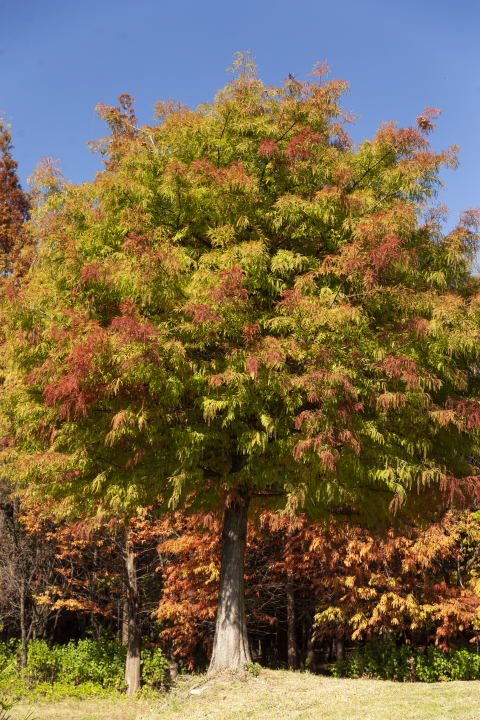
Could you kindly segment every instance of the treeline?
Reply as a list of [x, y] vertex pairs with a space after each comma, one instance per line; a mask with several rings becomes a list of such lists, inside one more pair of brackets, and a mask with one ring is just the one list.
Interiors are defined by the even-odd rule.
[[[370, 640], [376, 634], [415, 648], [438, 647], [445, 649], [463, 642], [478, 643], [477, 612], [480, 602], [478, 594], [480, 524], [474, 511], [447, 512], [424, 529], [410, 527], [408, 533], [379, 536], [343, 523], [328, 526], [307, 523], [303, 515], [294, 521], [283, 515], [261, 512], [249, 521], [246, 552], [245, 595], [248, 635], [252, 657], [260, 664], [314, 672], [328, 670], [333, 662], [343, 659], [355, 641]], [[174, 673], [179, 662], [190, 669], [205, 668], [210, 657], [215, 628], [221, 548], [220, 519], [211, 514], [163, 516], [159, 506], [121, 530], [105, 527], [94, 529], [41, 519], [34, 510], [22, 511], [18, 504], [4, 500], [1, 512], [0, 555], [0, 596], [1, 638], [22, 637], [22, 664], [27, 664], [27, 646], [29, 639], [45, 639], [49, 645], [92, 637], [95, 641], [106, 635], [127, 647], [127, 682], [139, 688], [141, 643], [162, 648]]]

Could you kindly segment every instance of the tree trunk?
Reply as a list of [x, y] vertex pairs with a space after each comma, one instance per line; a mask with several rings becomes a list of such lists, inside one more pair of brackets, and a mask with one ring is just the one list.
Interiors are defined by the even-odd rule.
[[267, 663], [268, 652], [267, 649], [269, 642], [269, 637], [264, 637], [262, 641], [262, 646], [261, 665], [265, 667], [266, 667]]
[[316, 664], [314, 647], [314, 643], [311, 636], [311, 631], [310, 631], [307, 642], [307, 668], [310, 673], [316, 673]]
[[344, 641], [343, 637], [338, 637], [334, 639], [335, 649], [335, 656], [337, 661], [342, 660], [343, 660], [345, 656]]
[[137, 616], [139, 603], [136, 564], [136, 560], [132, 544], [127, 533], [125, 552], [126, 575], [127, 587], [128, 622], [127, 627], [128, 632], [127, 643], [127, 654], [125, 672], [125, 682], [127, 686], [127, 695], [133, 695], [136, 690], [140, 688], [141, 680], [140, 666], [141, 658], [141, 637], [137, 625]]
[[48, 646], [51, 648], [54, 642], [56, 629], [58, 622], [59, 616], [60, 618], [61, 609], [59, 609], [56, 614], [54, 623], [49, 634], [47, 641]]
[[129, 616], [129, 605], [128, 598], [125, 598], [123, 602], [122, 615], [122, 623], [121, 636], [122, 646], [128, 646], [128, 638]]
[[175, 649], [176, 647], [173, 642], [168, 653], [169, 667], [170, 676], [172, 680], [176, 679], [178, 675], [178, 664], [175, 653]]
[[287, 570], [287, 582], [286, 586], [287, 604], [287, 632], [288, 654], [288, 670], [297, 670], [297, 646], [296, 637], [295, 614], [295, 603], [293, 581], [293, 574], [291, 570]]
[[122, 601], [119, 601], [118, 604], [117, 608], [118, 614], [117, 637], [118, 642], [123, 644], [122, 641], [122, 621], [123, 623], [122, 617], [123, 605]]
[[305, 672], [306, 667], [307, 651], [307, 638], [306, 623], [305, 616], [303, 616], [301, 625], [302, 635], [301, 651], [299, 654], [299, 668], [301, 672]]
[[25, 614], [25, 579], [22, 577], [20, 585], [20, 617], [21, 639], [21, 669], [22, 679], [24, 679], [26, 666], [27, 666], [27, 634]]
[[222, 538], [222, 549], [217, 618], [212, 656], [208, 673], [212, 673], [222, 669], [243, 670], [245, 663], [251, 662], [246, 625], [244, 599], [244, 559], [246, 543], [249, 497], [245, 492], [238, 502], [225, 509]]

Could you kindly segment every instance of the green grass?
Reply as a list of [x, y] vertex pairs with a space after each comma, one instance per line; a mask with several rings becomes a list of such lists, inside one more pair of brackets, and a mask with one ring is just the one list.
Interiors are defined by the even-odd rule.
[[459, 681], [447, 683], [395, 683], [386, 681], [338, 679], [281, 671], [262, 670], [257, 679], [246, 673], [235, 674], [223, 673], [213, 678], [204, 676], [178, 681], [176, 687], [158, 701], [135, 700], [127, 698], [91, 698], [83, 700], [63, 700], [52, 703], [38, 702], [33, 705], [20, 704], [12, 712], [12, 720], [23, 717], [30, 709], [37, 720], [362, 720], [480, 720], [480, 681]]

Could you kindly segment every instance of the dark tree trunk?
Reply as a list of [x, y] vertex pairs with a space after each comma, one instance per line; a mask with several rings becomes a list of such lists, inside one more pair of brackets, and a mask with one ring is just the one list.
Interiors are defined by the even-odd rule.
[[122, 641], [122, 614], [123, 604], [120, 600], [118, 603], [118, 616], [117, 635], [117, 639], [120, 644]]
[[306, 668], [307, 648], [307, 636], [305, 616], [303, 616], [301, 624], [301, 634], [302, 638], [301, 649], [299, 660], [299, 667], [301, 672], [304, 672]]
[[314, 643], [311, 636], [311, 631], [310, 631], [307, 642], [307, 665], [309, 673], [316, 673], [316, 663], [314, 647]]
[[121, 637], [122, 645], [127, 647], [128, 643], [128, 639], [129, 617], [129, 606], [128, 597], [123, 601], [122, 614], [122, 620]]
[[61, 609], [59, 609], [55, 615], [55, 619], [47, 640], [48, 647], [52, 647], [53, 644], [55, 639], [55, 635], [59, 617], [60, 617]]
[[277, 611], [277, 621], [275, 649], [275, 653], [276, 661], [280, 664], [284, 664], [288, 666], [288, 636], [286, 619], [285, 614], [285, 608], [279, 608]]
[[245, 492], [238, 502], [225, 509], [222, 539], [222, 547], [218, 605], [216, 628], [209, 674], [224, 669], [243, 670], [245, 663], [251, 662], [251, 658], [247, 635], [244, 600], [244, 559], [246, 543], [249, 497]]
[[337, 661], [339, 660], [343, 660], [345, 656], [344, 640], [343, 637], [338, 637], [334, 639], [335, 649], [335, 657]]
[[[133, 695], [138, 688], [139, 690], [141, 683], [141, 636], [137, 624], [137, 617], [139, 601], [136, 565], [136, 560], [133, 547], [127, 534], [125, 553], [126, 574], [127, 588], [127, 603], [128, 621], [127, 628], [128, 632], [127, 643], [127, 654], [125, 670], [125, 682], [127, 686], [127, 695]], [[125, 625], [125, 614], [124, 616], [124, 627]]]
[[27, 665], [27, 648], [28, 644], [25, 611], [25, 579], [22, 577], [20, 585], [20, 617], [21, 639], [21, 656], [22, 680], [25, 675], [25, 669]]
[[287, 604], [287, 641], [288, 649], [287, 653], [288, 657], [288, 670], [297, 670], [297, 648], [296, 635], [295, 612], [295, 602], [293, 580], [293, 574], [291, 570], [287, 570], [287, 582], [286, 586]]
[[269, 643], [269, 639], [268, 637], [264, 637], [262, 641], [262, 648], [261, 663], [264, 668], [267, 664], [267, 660], [268, 654], [267, 647]]

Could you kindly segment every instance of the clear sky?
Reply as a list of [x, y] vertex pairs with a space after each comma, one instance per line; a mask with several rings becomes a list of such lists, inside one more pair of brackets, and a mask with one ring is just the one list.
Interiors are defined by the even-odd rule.
[[344, 97], [344, 106], [360, 116], [351, 132], [355, 141], [372, 136], [381, 121], [396, 120], [401, 126], [413, 123], [425, 105], [443, 109], [432, 142], [436, 150], [459, 144], [461, 166], [456, 172], [446, 171], [443, 178], [449, 188], [440, 197], [451, 209], [450, 227], [463, 207], [480, 205], [480, 0], [405, 0], [394, 2], [387, 0], [243, 0], [239, 2], [208, 0], [24, 0], [17, 2], [0, 0], [0, 107], [12, 124], [12, 136], [22, 185], [42, 156], [58, 159], [67, 178], [75, 182], [91, 179], [101, 166], [99, 158], [90, 154], [85, 142], [105, 135], [104, 127], [93, 111], [99, 101], [115, 106], [121, 92], [132, 94], [140, 123], [152, 122], [154, 101], [172, 97], [192, 107], [209, 99], [229, 80], [226, 71], [235, 52], [249, 49], [256, 58], [260, 76], [268, 84], [281, 82], [290, 72], [303, 80], [316, 61], [328, 60], [333, 77], [350, 80], [352, 95]]

